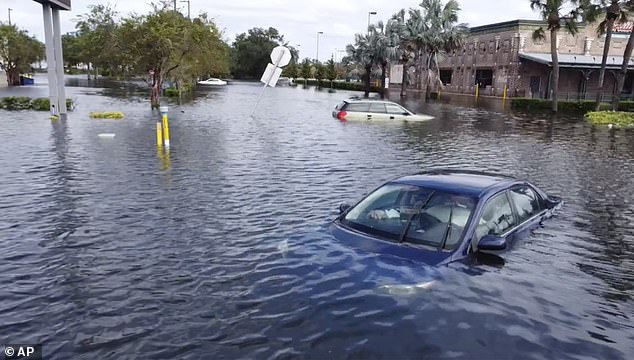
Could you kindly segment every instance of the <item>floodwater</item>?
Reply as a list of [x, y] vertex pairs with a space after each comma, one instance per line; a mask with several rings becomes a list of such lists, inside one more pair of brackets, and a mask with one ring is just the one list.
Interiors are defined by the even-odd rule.
[[[406, 101], [407, 106], [436, 117], [431, 122], [394, 124], [340, 123], [329, 115], [337, 102], [353, 93], [285, 87], [266, 90], [254, 117], [250, 116], [261, 89], [257, 84], [234, 83], [225, 88], [199, 92], [195, 99], [181, 105], [170, 104], [171, 148], [168, 153], [156, 149], [154, 124], [159, 115], [150, 111], [145, 94], [114, 83], [100, 89], [75, 80], [67, 90], [78, 106], [67, 121], [50, 121], [46, 112], [0, 112], [0, 342], [43, 343], [45, 359], [226, 359], [349, 358], [372, 359], [630, 359], [634, 351], [634, 132], [591, 127], [579, 119], [507, 112], [500, 104], [473, 106], [473, 98], [458, 103]], [[439, 269], [354, 248], [332, 238], [326, 230], [341, 201], [353, 202], [386, 180], [432, 167], [457, 167], [499, 171], [527, 179], [566, 200], [562, 212], [505, 256], [469, 266], [457, 264]], [[124, 120], [96, 120], [88, 118], [89, 111], [123, 111]], [[430, 287], [409, 287], [407, 291], [385, 292], [385, 285], [415, 285], [428, 281], [432, 275], [438, 280]], [[44, 87], [16, 91], [47, 94]], [[113, 138], [98, 137], [102, 133], [115, 133]]]

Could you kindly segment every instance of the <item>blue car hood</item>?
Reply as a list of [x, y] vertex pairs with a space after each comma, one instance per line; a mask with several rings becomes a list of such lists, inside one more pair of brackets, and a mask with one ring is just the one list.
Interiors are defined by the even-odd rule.
[[419, 246], [406, 243], [398, 243], [387, 240], [379, 239], [347, 228], [337, 222], [333, 222], [329, 228], [331, 234], [345, 245], [365, 251], [383, 255], [390, 255], [421, 263], [432, 266], [440, 265], [449, 262], [454, 252], [425, 249]]

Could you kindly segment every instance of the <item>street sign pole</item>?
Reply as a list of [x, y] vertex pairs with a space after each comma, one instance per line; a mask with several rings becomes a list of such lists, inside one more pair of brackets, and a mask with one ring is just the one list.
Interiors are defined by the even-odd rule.
[[292, 57], [290, 50], [284, 46], [278, 46], [273, 49], [270, 56], [272, 63], [269, 63], [262, 76], [260, 81], [264, 83], [264, 85], [255, 105], [251, 117], [254, 114], [267, 86], [275, 87], [282, 72], [282, 67], [287, 66]]

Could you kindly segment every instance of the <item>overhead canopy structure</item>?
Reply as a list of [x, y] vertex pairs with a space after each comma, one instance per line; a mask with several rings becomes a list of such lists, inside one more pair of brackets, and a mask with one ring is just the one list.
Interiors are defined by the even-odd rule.
[[64, 73], [61, 34], [59, 10], [71, 10], [71, 0], [33, 0], [42, 4], [45, 37], [46, 53], [49, 93], [50, 107], [51, 114], [56, 116], [58, 115], [65, 119], [67, 111], [64, 83]]
[[[559, 66], [563, 68], [597, 69], [601, 67], [602, 56], [568, 54], [558, 54]], [[548, 53], [520, 53], [518, 57], [549, 66], [552, 66], [552, 56]], [[610, 56], [607, 58], [606, 69], [620, 69], [623, 62], [623, 56]], [[634, 68], [634, 59], [630, 58], [628, 68]]]
[[57, 8], [61, 10], [71, 10], [71, 0], [33, 0], [35, 1], [43, 4], [47, 3], [54, 7], [55, 8]]

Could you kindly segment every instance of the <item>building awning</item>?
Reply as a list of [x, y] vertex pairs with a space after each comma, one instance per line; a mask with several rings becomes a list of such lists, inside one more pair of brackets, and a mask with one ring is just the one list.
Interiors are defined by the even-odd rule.
[[[601, 66], [602, 56], [590, 55], [562, 54], [558, 54], [559, 66], [562, 68], [576, 68], [585, 69], [600, 68]], [[519, 56], [521, 58], [550, 66], [552, 66], [552, 57], [550, 53], [520, 53]], [[623, 56], [608, 56], [606, 66], [609, 69], [620, 69], [623, 61]], [[627, 68], [634, 68], [634, 61], [631, 57]]]

